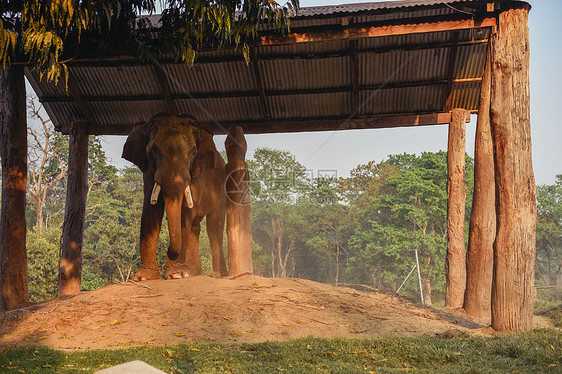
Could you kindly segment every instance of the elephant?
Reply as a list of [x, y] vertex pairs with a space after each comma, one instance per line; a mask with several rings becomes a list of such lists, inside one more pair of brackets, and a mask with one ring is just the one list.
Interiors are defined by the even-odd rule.
[[226, 195], [224, 190], [225, 172], [225, 161], [217, 150], [213, 140], [213, 134], [196, 126], [193, 118], [187, 115], [175, 115], [160, 113], [153, 117], [150, 122], [137, 124], [131, 131], [124, 145], [122, 157], [138, 166], [143, 173], [144, 195], [140, 234], [140, 244], [141, 266], [133, 278], [137, 281], [161, 278], [157, 263], [157, 244], [165, 208], [166, 210], [170, 236], [170, 243], [167, 253], [165, 278], [170, 279], [184, 278], [201, 274], [201, 265], [199, 251], [200, 224], [203, 217], [207, 217], [207, 229], [211, 247], [213, 275], [218, 276], [228, 275], [223, 250], [223, 236], [226, 207]]

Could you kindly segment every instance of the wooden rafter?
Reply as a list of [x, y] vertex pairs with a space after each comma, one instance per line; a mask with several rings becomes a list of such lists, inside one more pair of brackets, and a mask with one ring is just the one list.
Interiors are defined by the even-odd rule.
[[452, 107], [452, 92], [455, 75], [455, 70], [458, 52], [459, 31], [452, 33], [452, 44], [450, 48], [450, 51], [448, 63], [448, 71], [447, 86], [445, 94], [445, 112], [451, 111]]
[[[433, 125], [446, 124], [450, 123], [451, 117], [451, 113], [428, 113], [426, 114], [408, 114], [391, 116], [387, 115], [373, 116], [366, 118], [316, 118], [312, 119], [308, 118], [297, 118], [281, 120], [271, 120], [247, 121], [242, 124], [238, 122], [221, 122], [220, 127], [215, 123], [199, 123], [200, 126], [212, 132], [216, 135], [224, 135], [226, 130], [231, 126], [241, 126], [247, 134], [325, 131], [363, 129], [388, 128]], [[90, 135], [128, 135], [133, 125], [100, 125], [94, 128], [90, 128]], [[68, 133], [70, 126], [64, 126], [57, 130], [64, 133]], [[467, 110], [466, 122], [470, 122], [470, 116]]]
[[485, 18], [481, 20], [469, 19], [429, 22], [427, 18], [417, 20], [408, 20], [409, 24], [402, 24], [390, 25], [381, 22], [380, 26], [369, 24], [342, 28], [338, 30], [301, 32], [296, 32], [286, 35], [278, 35], [262, 36], [260, 39], [260, 45], [277, 45], [294, 44], [314, 42], [320, 42], [378, 37], [433, 32], [450, 31], [483, 27], [491, 27], [496, 26], [496, 18]]
[[350, 113], [352, 115], [356, 115], [360, 112], [359, 103], [359, 77], [358, 70], [357, 47], [357, 41], [350, 41], [349, 52], [349, 68], [351, 77], [352, 89], [352, 99], [351, 103], [352, 107]]
[[88, 124], [92, 124], [92, 125], [96, 124], [94, 117], [90, 109], [77, 88], [77, 84], [73, 76], [71, 70], [68, 79], [68, 89], [70, 97], [66, 96], [67, 101], [72, 102], [73, 100], [76, 104], [84, 120]]
[[[117, 57], [98, 59], [77, 59], [67, 62], [68, 67], [81, 67], [100, 68], [146, 66], [146, 64], [132, 57], [127, 57]], [[406, 51], [427, 50], [443, 48], [451, 48], [452, 42], [430, 42], [415, 44], [408, 44], [397, 46], [388, 46], [362, 49], [356, 52], [358, 56], [364, 55]], [[270, 55], [264, 54], [259, 55], [259, 60], [293, 60], [297, 59], [311, 60], [342, 57], [348, 56], [348, 52], [335, 52], [315, 53], [314, 55], [299, 53], [290, 53]], [[204, 50], [198, 55], [196, 65], [205, 64], [231, 62], [243, 62], [243, 55], [229, 54], [221, 56], [206, 56]], [[482, 39], [468, 40], [458, 42], [458, 47], [487, 44], [489, 41], [487, 37]], [[162, 59], [158, 61], [162, 64], [171, 64], [178, 62], [173, 59]], [[255, 50], [259, 53], [260, 47], [252, 47], [251, 50]], [[483, 28], [475, 30], [487, 30], [487, 28]]]
[[[96, 95], [88, 96], [82, 96], [80, 100], [84, 103], [91, 102], [107, 102], [158, 101], [164, 100], [163, 94], [148, 94], [146, 95], [133, 95], [111, 96]], [[237, 92], [211, 93], [191, 93], [187, 94], [181, 93], [172, 95], [172, 100], [208, 99], [225, 98], [253, 97], [260, 96], [260, 93], [255, 91], [235, 91]], [[427, 81], [405, 82], [388, 83], [376, 85], [362, 86], [358, 86], [358, 91], [363, 91], [408, 88], [427, 86], [447, 85], [449, 80], [429, 80]], [[344, 86], [346, 87], [327, 88], [300, 90], [290, 90], [268, 91], [266, 96], [280, 96], [303, 95], [319, 94], [342, 93], [352, 92], [352, 87]], [[65, 96], [46, 96], [41, 99], [41, 103], [56, 103], [73, 102], [72, 98]], [[465, 79], [457, 79], [453, 80], [452, 84], [477, 83], [481, 82], [481, 78], [469, 78]]]
[[152, 68], [154, 73], [157, 79], [161, 92], [162, 92], [163, 100], [166, 106], [166, 110], [170, 113], [178, 113], [178, 108], [176, 103], [172, 97], [170, 86], [165, 72], [161, 64], [156, 62], [152, 62]]
[[252, 69], [256, 83], [257, 89], [258, 90], [263, 113], [263, 117], [266, 119], [270, 119], [270, 113], [268, 105], [264, 86], [259, 67], [258, 57], [255, 48], [251, 48], [250, 53]]

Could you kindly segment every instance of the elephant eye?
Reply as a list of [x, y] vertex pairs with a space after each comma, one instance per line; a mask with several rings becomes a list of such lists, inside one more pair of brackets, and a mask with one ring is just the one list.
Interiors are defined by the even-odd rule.
[[158, 160], [160, 156], [160, 151], [157, 147], [153, 146], [148, 150], [148, 155], [149, 159], [151, 159]]
[[188, 156], [189, 156], [190, 160], [191, 159], [195, 157], [197, 153], [197, 149], [194, 147], [195, 148], [191, 148], [191, 149]]

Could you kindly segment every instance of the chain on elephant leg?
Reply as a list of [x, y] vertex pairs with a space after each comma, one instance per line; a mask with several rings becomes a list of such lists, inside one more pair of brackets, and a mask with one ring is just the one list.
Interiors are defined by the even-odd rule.
[[150, 265], [141, 264], [139, 269], [135, 274], [134, 278], [133, 278], [135, 282], [149, 280], [160, 279], [160, 271], [161, 270], [156, 267], [148, 266]]

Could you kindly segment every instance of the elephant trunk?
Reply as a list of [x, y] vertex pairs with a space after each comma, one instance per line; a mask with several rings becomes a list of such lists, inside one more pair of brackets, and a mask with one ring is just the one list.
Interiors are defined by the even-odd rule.
[[168, 258], [173, 261], [178, 258], [182, 246], [181, 239], [181, 212], [183, 196], [177, 197], [168, 197], [164, 196], [164, 200], [165, 204], [168, 223], [170, 239], [170, 243], [167, 254]]

